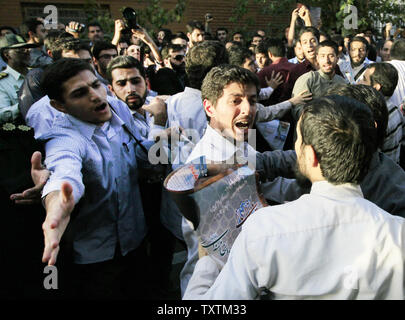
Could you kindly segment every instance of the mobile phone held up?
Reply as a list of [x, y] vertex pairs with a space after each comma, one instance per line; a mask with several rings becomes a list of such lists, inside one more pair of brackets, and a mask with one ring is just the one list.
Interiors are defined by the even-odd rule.
[[128, 7], [123, 10], [123, 19], [125, 27], [130, 30], [133, 29], [138, 29], [140, 28], [138, 24], [137, 23], [137, 15], [135, 10], [131, 8]]

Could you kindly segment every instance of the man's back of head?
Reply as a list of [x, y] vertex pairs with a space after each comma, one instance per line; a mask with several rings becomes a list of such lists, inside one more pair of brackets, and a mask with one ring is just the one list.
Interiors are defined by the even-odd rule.
[[398, 60], [405, 61], [405, 39], [398, 39], [392, 44], [390, 55], [392, 60]]
[[228, 63], [228, 54], [225, 48], [225, 46], [217, 41], [205, 41], [198, 44], [190, 49], [187, 54], [186, 65], [186, 71], [189, 81], [189, 86], [196, 89], [200, 90], [203, 80], [207, 73], [214, 67], [223, 64]]
[[[321, 173], [324, 179], [330, 183], [337, 185], [346, 183], [359, 184], [367, 173], [372, 156], [377, 149], [375, 142], [376, 129], [371, 111], [367, 106], [356, 100], [339, 96], [329, 96], [316, 99], [307, 104], [304, 108], [297, 126], [297, 134], [300, 138], [297, 139], [296, 146], [297, 157], [299, 160], [304, 146], [311, 146], [320, 168]], [[309, 165], [306, 165], [307, 170]]]
[[377, 132], [376, 137], [377, 139], [375, 143], [377, 147], [382, 147], [386, 135], [386, 131], [388, 124], [388, 111], [385, 100], [382, 94], [372, 87], [367, 85], [359, 84], [355, 85], [351, 84], [335, 84], [327, 89], [324, 96], [335, 95], [343, 96], [354, 99], [368, 106], [373, 113], [373, 117], [377, 125]]

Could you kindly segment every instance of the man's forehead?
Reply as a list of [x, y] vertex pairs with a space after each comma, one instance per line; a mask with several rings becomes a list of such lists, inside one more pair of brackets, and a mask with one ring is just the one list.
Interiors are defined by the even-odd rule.
[[335, 53], [335, 51], [333, 47], [325, 46], [321, 47], [318, 50], [318, 54], [329, 53]]
[[351, 42], [351, 47], [353, 47], [357, 48], [366, 47], [366, 44], [360, 41], [355, 41]]
[[74, 76], [65, 81], [62, 85], [64, 89], [67, 89], [67, 93], [71, 92], [83, 86], [91, 85], [94, 81], [98, 81], [97, 77], [89, 70], [82, 70]]
[[137, 68], [117, 68], [111, 71], [113, 80], [117, 81], [120, 80], [125, 79], [134, 78], [138, 77], [144, 79]]
[[244, 96], [246, 95], [250, 96], [258, 94], [257, 93], [256, 86], [252, 83], [245, 84], [238, 82], [232, 82], [227, 84], [224, 88], [223, 93], [227, 95], [232, 95], [232, 96], [236, 95], [240, 95]]
[[300, 41], [307, 40], [309, 40], [313, 38], [316, 39], [315, 35], [311, 32], [305, 32], [301, 35], [300, 40]]

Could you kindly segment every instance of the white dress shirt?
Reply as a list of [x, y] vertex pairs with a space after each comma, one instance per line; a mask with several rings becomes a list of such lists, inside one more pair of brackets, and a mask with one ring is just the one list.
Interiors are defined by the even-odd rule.
[[404, 261], [405, 221], [402, 217], [392, 216], [364, 198], [359, 186], [350, 184], [336, 186], [324, 181], [313, 183], [310, 194], [304, 195], [297, 200], [283, 205], [261, 208], [248, 218], [234, 244], [227, 262], [221, 271], [209, 256], [202, 257], [198, 262], [183, 299], [236, 299], [257, 299], [263, 289], [267, 289], [274, 299], [404, 299]]
[[[237, 146], [226, 139], [218, 132], [209, 125], [208, 124], [204, 135], [195, 147], [187, 159], [187, 163], [191, 162], [196, 159], [205, 155], [207, 163], [229, 160], [234, 154], [238, 152], [242, 160], [243, 154], [253, 166], [255, 162], [256, 151], [249, 145], [245, 142]], [[183, 296], [190, 278], [193, 273], [195, 265], [198, 260], [198, 237], [190, 224], [183, 216], [182, 223], [183, 237], [187, 247], [187, 260], [180, 274], [180, 280], [181, 292]]]

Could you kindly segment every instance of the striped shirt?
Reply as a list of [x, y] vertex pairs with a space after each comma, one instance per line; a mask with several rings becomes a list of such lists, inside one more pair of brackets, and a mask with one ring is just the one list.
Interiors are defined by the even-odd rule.
[[386, 99], [389, 116], [388, 119], [388, 124], [386, 134], [382, 148], [382, 152], [392, 159], [394, 162], [399, 163], [400, 155], [400, 151], [401, 141], [403, 137], [403, 126], [404, 120], [401, 112], [396, 105], [392, 104], [391, 100]]

